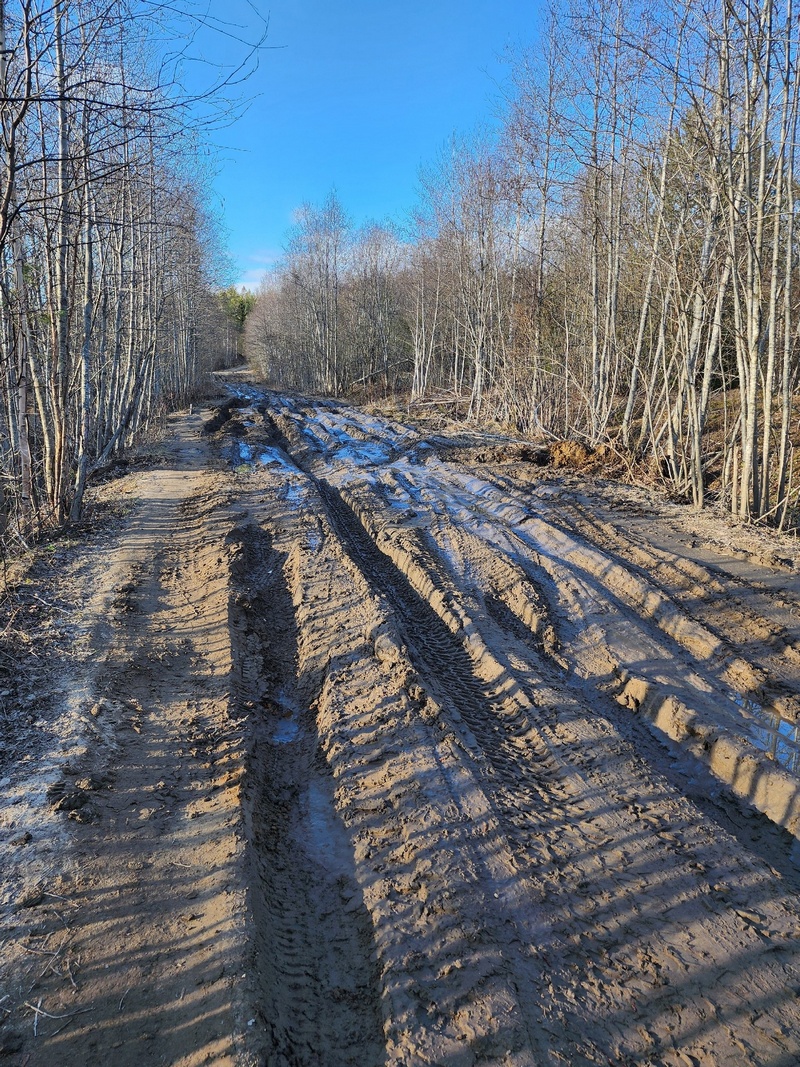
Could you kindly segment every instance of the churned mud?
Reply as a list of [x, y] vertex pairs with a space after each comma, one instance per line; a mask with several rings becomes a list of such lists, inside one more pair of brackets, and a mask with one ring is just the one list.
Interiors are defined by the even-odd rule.
[[0, 985], [0, 1063], [86, 1065], [157, 1063], [329, 1067], [395, 1065], [793, 1065], [800, 1061], [800, 785], [797, 728], [800, 663], [800, 555], [792, 543], [690, 514], [645, 492], [574, 471], [575, 457], [484, 435], [437, 435], [339, 404], [274, 395], [243, 386], [213, 411], [177, 417], [159, 465], [127, 474], [97, 491], [100, 498], [131, 501], [123, 520], [66, 556], [49, 581], [61, 622], [48, 651], [48, 700], [17, 722], [0, 771], [0, 848], [3, 853]]

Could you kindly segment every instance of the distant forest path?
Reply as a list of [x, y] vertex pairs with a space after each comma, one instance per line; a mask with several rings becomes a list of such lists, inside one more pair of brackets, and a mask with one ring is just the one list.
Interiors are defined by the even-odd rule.
[[157, 461], [92, 489], [98, 506], [127, 500], [126, 514], [51, 565], [32, 595], [62, 607], [61, 629], [40, 679], [41, 708], [23, 721], [0, 769], [0, 851], [3, 856], [0, 1052], [19, 1065], [237, 1064], [294, 1067], [405, 1065], [795, 1065], [800, 1059], [800, 752], [797, 735], [800, 658], [800, 553], [792, 542], [687, 510], [566, 463], [567, 452], [442, 423], [418, 426], [335, 402], [269, 393], [236, 381], [214, 409], [175, 416]]

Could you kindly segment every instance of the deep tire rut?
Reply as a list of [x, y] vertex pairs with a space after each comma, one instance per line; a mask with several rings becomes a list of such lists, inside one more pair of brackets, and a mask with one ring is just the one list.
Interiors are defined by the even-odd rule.
[[292, 597], [286, 581], [286, 561], [273, 547], [267, 532], [252, 524], [233, 530], [235, 589], [232, 624], [237, 635], [239, 694], [252, 722], [244, 803], [252, 867], [252, 899], [256, 929], [255, 957], [265, 1061], [271, 1067], [322, 1067], [329, 1064], [376, 1067], [384, 1062], [380, 1001], [376, 994], [377, 963], [370, 949], [371, 929], [354, 876], [352, 854], [346, 834], [336, 821], [330, 771], [319, 752], [312, 703], [320, 696], [297, 678], [298, 654]]
[[[374, 543], [353, 511], [332, 486], [321, 484], [319, 488], [333, 526], [344, 547], [362, 571], [375, 592], [386, 597], [394, 610], [399, 631], [411, 652], [412, 664], [437, 702], [450, 718], [449, 727], [462, 735], [460, 741], [475, 760], [488, 766], [488, 773], [510, 788], [519, 789], [528, 784], [531, 798], [537, 797], [542, 804], [552, 801], [552, 776], [547, 775], [542, 782], [538, 781], [532, 768], [522, 766], [517, 755], [506, 754], [508, 728], [501, 720], [501, 712], [474, 676], [472, 663], [468, 654], [429, 602], [420, 595], [406, 576]], [[468, 726], [469, 733], [465, 735], [460, 719]], [[519, 732], [523, 733], [527, 724], [521, 724]]]

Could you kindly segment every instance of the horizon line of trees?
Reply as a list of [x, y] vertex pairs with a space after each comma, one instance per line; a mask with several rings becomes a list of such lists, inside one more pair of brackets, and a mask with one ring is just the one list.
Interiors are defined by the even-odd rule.
[[367, 383], [408, 392], [414, 401], [446, 394], [460, 399], [469, 417], [501, 421], [523, 432], [584, 439], [593, 446], [609, 440], [660, 470], [678, 493], [702, 507], [712, 489], [736, 517], [786, 526], [795, 522], [797, 494], [792, 433], [800, 319], [796, 217], [800, 195], [795, 169], [798, 126], [798, 15], [791, 0], [674, 0], [658, 6], [615, 0], [552, 0], [537, 48], [517, 57], [501, 134], [456, 145], [424, 176], [422, 200], [409, 232], [376, 223], [356, 232], [333, 193], [323, 205], [302, 207], [281, 262], [265, 280], [247, 325], [247, 353], [274, 386], [343, 394]]
[[142, 437], [170, 408], [187, 403], [208, 368], [236, 359], [238, 340], [215, 274], [223, 255], [207, 204], [196, 108], [177, 80], [178, 46], [170, 36], [185, 7], [146, 0], [0, 0], [0, 389], [0, 542], [25, 541], [43, 528], [79, 518], [90, 472]]

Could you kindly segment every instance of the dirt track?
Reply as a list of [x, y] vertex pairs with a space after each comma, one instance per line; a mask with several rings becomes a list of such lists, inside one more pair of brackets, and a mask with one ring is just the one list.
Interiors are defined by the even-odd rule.
[[341, 406], [260, 395], [246, 387], [205, 433], [201, 415], [178, 418], [161, 468], [127, 476], [104, 491], [137, 498], [119, 533], [73, 557], [68, 574], [94, 593], [70, 625], [71, 657], [53, 668], [65, 680], [51, 704], [49, 733], [28, 762], [1, 770], [0, 843], [4, 864], [1, 1060], [23, 1064], [266, 1064], [270, 1067], [413, 1065], [796, 1065], [800, 1060], [800, 882], [795, 835], [800, 835], [796, 718], [800, 651], [800, 556], [793, 546], [651, 501], [646, 492], [538, 468], [503, 441], [433, 436]]

